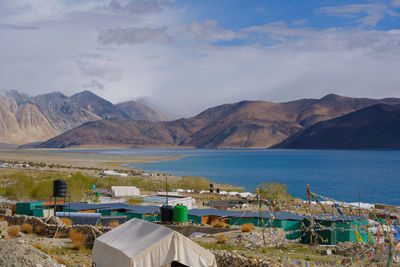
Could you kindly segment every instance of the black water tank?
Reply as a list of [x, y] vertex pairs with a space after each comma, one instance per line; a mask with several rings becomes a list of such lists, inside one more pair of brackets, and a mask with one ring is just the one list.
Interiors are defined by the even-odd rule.
[[53, 197], [67, 197], [67, 182], [66, 180], [58, 179], [57, 180], [53, 180]]
[[168, 205], [169, 206], [165, 205], [166, 206], [162, 206], [160, 209], [161, 222], [172, 222], [173, 220], [173, 207]]
[[213, 193], [214, 191], [214, 189], [210, 188], [210, 193]]
[[210, 184], [210, 188], [213, 188], [214, 186], [214, 184]]
[[220, 189], [218, 187], [216, 190], [216, 193], [220, 193]]

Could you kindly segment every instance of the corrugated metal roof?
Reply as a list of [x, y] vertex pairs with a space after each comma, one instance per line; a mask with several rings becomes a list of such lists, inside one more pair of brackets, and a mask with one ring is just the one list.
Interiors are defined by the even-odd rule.
[[231, 216], [240, 217], [240, 214], [236, 212], [224, 210], [214, 209], [191, 209], [193, 210], [188, 210], [188, 215], [201, 216], [214, 216], [227, 217]]
[[341, 216], [334, 216], [328, 215], [324, 214], [326, 215], [319, 215], [313, 216], [314, 221], [315, 220], [328, 221], [350, 221], [361, 220], [365, 219], [364, 217], [360, 216], [353, 215]]
[[148, 214], [157, 212], [160, 208], [159, 206], [128, 206], [130, 207], [129, 209], [130, 211], [126, 213], [141, 214]]

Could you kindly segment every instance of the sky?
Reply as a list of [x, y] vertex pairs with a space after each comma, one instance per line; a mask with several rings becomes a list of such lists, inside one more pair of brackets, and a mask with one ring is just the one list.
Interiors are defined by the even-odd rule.
[[70, 95], [85, 90], [89, 90], [114, 103], [132, 100], [141, 101], [156, 110], [182, 117], [192, 116], [209, 107], [246, 100], [260, 100], [280, 102], [304, 98], [319, 98], [330, 93], [354, 97], [382, 98], [387, 97], [400, 97], [400, 0], [365, 1], [355, 0], [181, 0], [0, 0], [0, 91], [15, 90], [32, 96], [57, 91]]

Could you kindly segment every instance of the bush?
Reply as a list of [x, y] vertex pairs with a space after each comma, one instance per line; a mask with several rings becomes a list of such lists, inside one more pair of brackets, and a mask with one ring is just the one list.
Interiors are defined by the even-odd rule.
[[114, 220], [115, 221], [111, 221], [109, 224], [110, 227], [116, 227], [120, 225], [118, 221]]
[[8, 232], [10, 236], [11, 237], [13, 238], [19, 235], [20, 231], [18, 226], [14, 225], [12, 225], [8, 227]]
[[83, 234], [73, 229], [74, 230], [70, 230], [69, 235], [70, 238], [72, 243], [73, 248], [78, 250], [83, 247], [83, 246], [85, 242], [87, 237]]
[[219, 228], [223, 228], [227, 225], [222, 221], [217, 221], [211, 224], [213, 225], [211, 226]]
[[61, 221], [67, 226], [72, 226], [73, 223], [72, 222], [69, 218], [61, 218]]
[[36, 226], [35, 229], [35, 233], [37, 234], [41, 234], [43, 231], [43, 227], [41, 226]]
[[23, 223], [21, 227], [22, 231], [27, 234], [31, 234], [33, 230], [33, 226], [32, 225], [27, 223]]
[[33, 246], [34, 247], [37, 249], [41, 250], [42, 251], [43, 251], [43, 247], [41, 243], [34, 243]]
[[228, 241], [228, 239], [226, 235], [225, 234], [222, 234], [218, 235], [217, 239], [217, 243], [221, 243], [226, 244]]
[[251, 232], [255, 227], [253, 223], [246, 223], [242, 225], [241, 226], [240, 228], [241, 232]]
[[263, 199], [266, 199], [273, 202], [280, 201], [286, 201], [292, 199], [292, 197], [288, 192], [287, 194], [287, 189], [286, 185], [275, 182], [270, 182], [266, 183], [264, 182], [259, 184], [258, 186], [260, 194]]

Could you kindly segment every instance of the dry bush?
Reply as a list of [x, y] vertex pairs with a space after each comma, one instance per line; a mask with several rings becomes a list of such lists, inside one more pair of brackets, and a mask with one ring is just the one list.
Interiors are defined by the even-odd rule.
[[36, 248], [36, 249], [43, 250], [43, 247], [41, 243], [34, 243], [32, 246]]
[[43, 231], [43, 227], [41, 226], [35, 226], [35, 233], [37, 234], [41, 234]]
[[110, 227], [116, 227], [120, 225], [118, 221], [114, 220], [115, 221], [111, 221], [109, 224]]
[[14, 225], [12, 225], [8, 227], [8, 232], [10, 236], [11, 237], [13, 238], [19, 235], [20, 231], [18, 226]]
[[213, 225], [211, 226], [219, 228], [223, 228], [227, 225], [222, 221], [217, 221], [211, 224]]
[[261, 251], [264, 253], [267, 253], [268, 251], [268, 247], [261, 247]]
[[54, 256], [56, 257], [52, 257], [60, 264], [64, 264], [63, 265], [67, 266], [67, 263], [65, 259], [60, 256]]
[[74, 249], [78, 249], [82, 248], [85, 242], [87, 237], [83, 234], [77, 231], [77, 230], [72, 229], [69, 233], [70, 240], [71, 238], [72, 244]]
[[69, 218], [61, 218], [61, 221], [67, 226], [72, 226], [73, 223], [72, 222]]
[[241, 226], [240, 228], [241, 232], [251, 232], [255, 227], [253, 223], [246, 223], [242, 225]]
[[31, 224], [27, 223], [23, 223], [21, 227], [22, 232], [26, 233], [27, 234], [31, 234], [33, 230], [33, 226]]
[[226, 244], [228, 241], [228, 239], [226, 235], [225, 234], [222, 234], [218, 235], [217, 239], [217, 243], [221, 243]]
[[2, 217], [0, 217], [0, 222], [4, 221], [5, 219]]

